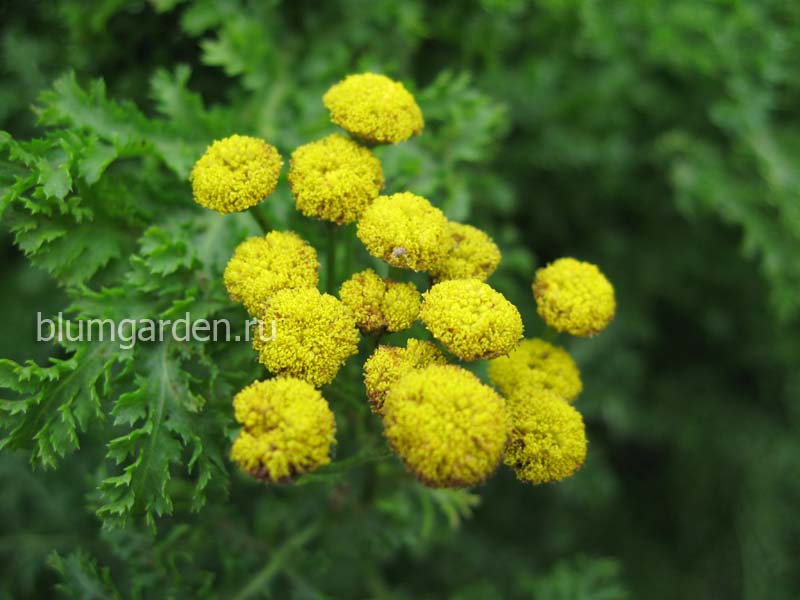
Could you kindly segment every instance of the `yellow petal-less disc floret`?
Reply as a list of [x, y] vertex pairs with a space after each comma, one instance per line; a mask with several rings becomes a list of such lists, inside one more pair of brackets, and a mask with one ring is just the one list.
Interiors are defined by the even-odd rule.
[[610, 282], [595, 265], [572, 258], [562, 258], [545, 267], [538, 270], [532, 288], [537, 304], [537, 310], [542, 319], [555, 330], [583, 337], [589, 337], [602, 331], [613, 319], [616, 307], [614, 289]]
[[428, 330], [451, 352], [462, 360], [474, 360], [504, 355], [513, 349], [523, 335], [523, 324], [518, 309], [502, 295], [487, 284], [475, 279], [445, 281], [434, 285], [423, 296], [420, 317]]
[[514, 469], [519, 480], [537, 484], [557, 481], [567, 478], [581, 468], [587, 453], [587, 441], [584, 423], [581, 414], [554, 392], [542, 389], [534, 390], [528, 389], [524, 393], [510, 395], [507, 402], [511, 423], [509, 444], [504, 456], [504, 463]]
[[434, 365], [407, 374], [388, 391], [383, 407], [383, 417], [387, 439], [409, 469], [425, 484], [434, 487], [465, 487], [480, 483], [492, 474], [502, 457], [508, 436], [508, 424], [504, 400], [491, 388], [485, 385], [472, 373], [453, 365]]
[[260, 139], [238, 135], [234, 135], [227, 138], [213, 142], [202, 156], [195, 164], [190, 175], [194, 198], [198, 204], [221, 213], [229, 213], [243, 211], [256, 205], [275, 190], [282, 165], [282, 159], [275, 147]]
[[333, 134], [322, 139], [299, 147], [292, 154], [288, 178], [298, 211], [306, 215], [341, 224], [354, 222], [359, 219], [364, 210], [378, 195], [384, 184], [384, 178], [380, 162], [370, 150], [340, 134]]
[[379, 74], [364, 73], [349, 76], [329, 89], [323, 97], [323, 103], [330, 112], [332, 121], [356, 137], [373, 144], [389, 144], [401, 142], [414, 135], [420, 134], [424, 127], [423, 115], [414, 98], [401, 83]]
[[449, 236], [448, 221], [442, 212], [423, 197], [407, 192], [403, 192], [387, 196], [380, 196], [367, 208], [358, 224], [357, 235], [372, 256], [384, 260], [394, 267], [424, 271], [441, 262], [444, 257], [452, 248], [452, 241]]
[[443, 365], [448, 361], [433, 342], [412, 339], [407, 340], [405, 348], [385, 345], [380, 345], [364, 364], [364, 382], [373, 412], [380, 414], [386, 394], [401, 379], [412, 371], [436, 364]]
[[260, 317], [265, 335], [253, 334], [253, 347], [259, 354], [259, 359], [273, 374], [291, 376], [307, 381], [317, 387], [332, 381], [347, 358], [358, 351], [359, 334], [353, 313], [336, 298], [312, 288], [297, 288], [278, 291], [272, 296]]
[[252, 237], [239, 244], [227, 265], [224, 274], [224, 283], [231, 299], [242, 302], [251, 315], [257, 315], [262, 312], [269, 297], [282, 289], [286, 289], [317, 286], [319, 265], [315, 249], [293, 232], [282, 232], [272, 231], [261, 237]]
[[452, 251], [444, 256], [442, 261], [434, 266], [431, 272], [435, 280], [466, 279], [472, 278], [484, 281], [495, 271], [501, 259], [501, 254], [498, 247], [488, 235], [481, 230], [470, 225], [450, 222], [449, 231], [453, 244]]
[[569, 402], [574, 401], [583, 389], [579, 371], [575, 362], [567, 351], [540, 339], [525, 339], [506, 356], [496, 358], [490, 361], [488, 371], [489, 377], [502, 393], [507, 396], [527, 386], [538, 387], [556, 392], [565, 400]]
[[420, 298], [419, 292], [413, 283], [398, 282], [382, 278], [371, 268], [354, 275], [341, 286], [339, 296], [342, 302], [354, 312], [358, 327], [365, 333], [387, 330], [393, 332], [405, 330], [413, 324], [419, 314]]
[[231, 457], [246, 472], [255, 477], [270, 482], [280, 482], [311, 471], [330, 462], [330, 448], [334, 442], [336, 429], [334, 415], [320, 392], [306, 382], [291, 378], [281, 378], [264, 381], [257, 381], [245, 388], [236, 395], [233, 402], [236, 420], [244, 426], [232, 446]]

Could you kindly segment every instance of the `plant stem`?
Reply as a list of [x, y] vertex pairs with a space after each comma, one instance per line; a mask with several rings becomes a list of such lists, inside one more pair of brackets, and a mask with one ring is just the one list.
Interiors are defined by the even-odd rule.
[[405, 280], [404, 270], [389, 265], [388, 277], [394, 281], [401, 282]]
[[287, 561], [295, 551], [303, 547], [321, 531], [321, 522], [314, 522], [291, 537], [279, 548], [271, 554], [270, 558], [266, 564], [235, 597], [235, 600], [242, 600], [263, 594], [273, 577], [281, 571]]
[[342, 229], [345, 234], [345, 239], [344, 243], [345, 249], [345, 271], [348, 275], [353, 272], [354, 246], [354, 242], [355, 234], [352, 227], [344, 228]]
[[327, 291], [330, 295], [335, 293], [336, 279], [336, 231], [337, 225], [331, 222], [326, 225], [328, 225], [327, 263]]
[[260, 209], [260, 205], [256, 205], [252, 207], [248, 211], [260, 227], [265, 234], [271, 231], [272, 228], [267, 218]]

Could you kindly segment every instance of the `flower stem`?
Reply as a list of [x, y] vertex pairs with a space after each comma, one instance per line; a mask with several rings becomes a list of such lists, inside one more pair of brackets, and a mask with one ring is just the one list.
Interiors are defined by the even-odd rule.
[[353, 269], [354, 249], [354, 244], [355, 234], [351, 228], [343, 228], [345, 235], [345, 239], [344, 243], [345, 249], [345, 272], [348, 274], [352, 273]]
[[327, 263], [327, 291], [330, 295], [335, 293], [336, 279], [336, 231], [337, 225], [332, 222], [328, 224]]
[[268, 219], [261, 210], [259, 205], [252, 206], [248, 211], [260, 227], [265, 234], [271, 231], [272, 229]]
[[405, 280], [404, 270], [396, 267], [389, 266], [388, 277], [394, 281], [401, 282]]
[[270, 559], [266, 564], [249, 582], [239, 593], [235, 598], [241, 600], [262, 595], [267, 589], [274, 576], [283, 570], [288, 559], [297, 551], [301, 549], [317, 535], [321, 529], [321, 522], [314, 522], [291, 537], [279, 548], [270, 555]]

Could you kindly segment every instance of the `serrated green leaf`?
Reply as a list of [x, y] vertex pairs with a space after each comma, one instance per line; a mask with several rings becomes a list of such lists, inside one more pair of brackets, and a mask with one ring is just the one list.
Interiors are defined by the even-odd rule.
[[203, 424], [200, 412], [203, 402], [191, 388], [191, 379], [184, 369], [180, 351], [173, 342], [166, 342], [143, 348], [139, 346], [134, 363], [134, 389], [123, 395], [111, 411], [118, 424], [134, 425], [132, 430], [112, 440], [108, 447], [108, 457], [119, 465], [131, 459], [123, 468], [123, 475], [106, 478], [99, 486], [104, 500], [97, 513], [110, 526], [122, 525], [132, 516], [142, 516], [147, 524], [154, 528], [156, 518], [173, 511], [173, 500], [166, 487], [186, 456], [184, 449], [190, 449], [190, 458], [183, 471], [197, 473], [193, 495], [193, 506], [199, 508], [205, 502], [204, 491], [213, 475], [224, 486], [225, 470], [220, 449], [210, 444], [222, 439], [221, 432], [209, 435], [209, 424]]
[[94, 140], [83, 149], [78, 166], [78, 174], [85, 180], [87, 184], [92, 185], [98, 181], [105, 170], [119, 154], [114, 146]]
[[[0, 402], [0, 426], [4, 431], [0, 447], [10, 449], [28, 448], [32, 450], [31, 461], [53, 469], [61, 458], [78, 448], [78, 434], [86, 430], [93, 421], [103, 419], [100, 391], [112, 375], [115, 364], [122, 359], [115, 344], [109, 342], [78, 347], [68, 361], [52, 361], [51, 366], [42, 367], [32, 362], [21, 364], [6, 360], [0, 361], [0, 388], [11, 391], [13, 395], [5, 395]], [[46, 336], [56, 335], [56, 324], [51, 330], [43, 331]]]

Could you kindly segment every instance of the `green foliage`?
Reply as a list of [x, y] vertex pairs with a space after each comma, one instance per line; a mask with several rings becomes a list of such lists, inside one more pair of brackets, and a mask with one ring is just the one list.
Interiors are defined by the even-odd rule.
[[19, 399], [3, 402], [2, 409], [7, 415], [2, 419], [9, 432], [2, 442], [2, 448], [16, 449], [33, 444], [31, 459], [53, 469], [61, 457], [79, 447], [78, 431], [85, 431], [95, 420], [103, 418], [101, 396], [108, 396], [113, 365], [118, 361], [116, 344], [104, 343], [93, 347], [82, 346], [75, 350], [68, 360], [53, 359], [52, 366], [42, 368], [32, 361], [22, 365], [4, 359], [0, 364], [2, 388], [19, 394]]
[[529, 590], [531, 597], [541, 600], [624, 600], [629, 597], [624, 585], [620, 581], [620, 573], [619, 564], [612, 560], [606, 559], [597, 559], [591, 560], [580, 557], [571, 563], [560, 563], [544, 577], [538, 578], [527, 577], [523, 585]]
[[[133, 2], [20, 3], [0, 18], [0, 130], [0, 194], [4, 246], [3, 352], [14, 357], [0, 360], [0, 454], [3, 574], [0, 597], [64, 597], [509, 598], [796, 598], [800, 588], [796, 567], [799, 403], [800, 233], [797, 63], [800, 58], [800, 9], [774, 0], [706, 3], [684, 0], [608, 4], [589, 0], [292, 3], [208, 0]], [[426, 134], [406, 144], [378, 149], [390, 187], [429, 195], [454, 218], [468, 220], [494, 234], [505, 258], [492, 283], [522, 309], [529, 336], [540, 329], [528, 288], [535, 266], [567, 253], [599, 263], [617, 286], [618, 322], [591, 343], [569, 342], [587, 385], [578, 407], [588, 416], [589, 460], [579, 475], [559, 488], [522, 488], [505, 473], [476, 491], [434, 491], [413, 482], [385, 448], [351, 366], [326, 393], [335, 407], [340, 440], [335, 463], [289, 487], [265, 488], [235, 473], [226, 457], [233, 432], [230, 398], [261, 373], [246, 343], [151, 341], [122, 351], [117, 342], [34, 345], [35, 311], [71, 319], [226, 318], [241, 332], [245, 317], [225, 296], [220, 277], [235, 244], [259, 230], [247, 215], [220, 217], [194, 206], [186, 177], [209, 141], [235, 132], [269, 138], [287, 158], [295, 146], [333, 131], [319, 97], [327, 87], [347, 73], [372, 68], [402, 79], [413, 89], [427, 118]], [[293, 228], [322, 249], [323, 227], [294, 214], [285, 181], [264, 211], [276, 228]]]
[[63, 583], [57, 584], [56, 589], [65, 597], [73, 599], [88, 599], [97, 600], [111, 598], [121, 598], [120, 594], [113, 588], [108, 568], [99, 569], [95, 561], [84, 553], [79, 551], [64, 557], [57, 554], [52, 554], [49, 560], [50, 566], [63, 578]]

